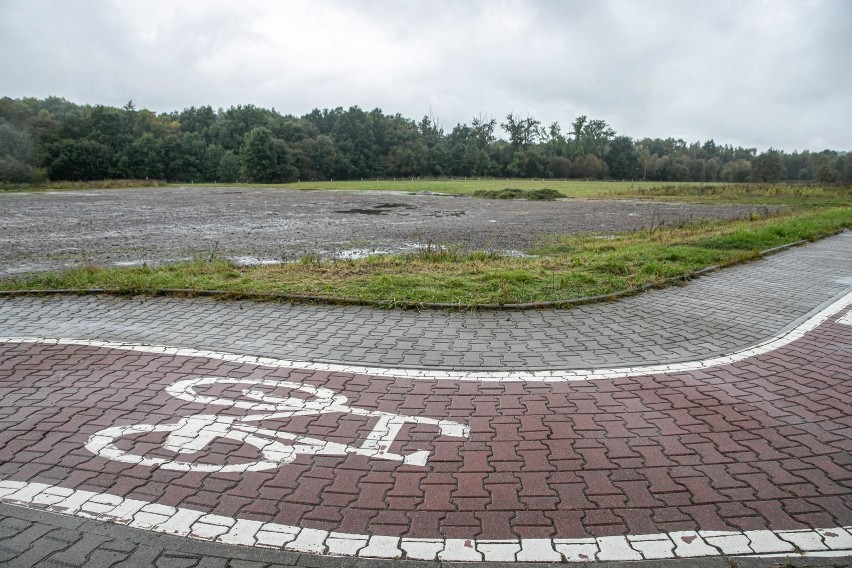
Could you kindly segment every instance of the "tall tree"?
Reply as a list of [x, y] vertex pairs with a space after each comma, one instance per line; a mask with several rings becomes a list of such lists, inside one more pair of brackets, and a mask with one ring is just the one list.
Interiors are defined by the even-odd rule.
[[506, 122], [499, 124], [509, 135], [510, 141], [514, 149], [527, 150], [537, 139], [541, 137], [543, 132], [540, 121], [529, 116], [523, 118], [510, 112], [506, 117]]
[[636, 178], [639, 159], [638, 154], [634, 146], [632, 139], [626, 136], [620, 136], [614, 138], [609, 146], [606, 157], [606, 162], [609, 168], [609, 173], [613, 178], [622, 180]]
[[778, 151], [771, 149], [759, 156], [755, 159], [752, 165], [750, 177], [751, 181], [772, 183], [780, 181], [784, 178], [784, 163]]
[[274, 139], [270, 130], [266, 127], [256, 126], [247, 134], [240, 153], [242, 168], [242, 177], [245, 181], [253, 183], [268, 183], [276, 181], [278, 174], [278, 158], [276, 149], [273, 143]]
[[579, 116], [572, 125], [574, 137], [575, 149], [575, 154], [592, 154], [600, 158], [604, 158], [609, 143], [615, 136], [615, 132], [604, 120], [588, 120], [586, 116]]

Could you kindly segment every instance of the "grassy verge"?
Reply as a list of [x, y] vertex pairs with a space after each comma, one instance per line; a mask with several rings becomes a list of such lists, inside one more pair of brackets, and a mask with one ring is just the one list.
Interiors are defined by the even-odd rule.
[[0, 281], [0, 290], [43, 289], [108, 289], [125, 295], [160, 289], [220, 290], [232, 294], [272, 293], [358, 299], [389, 305], [408, 303], [450, 303], [478, 305], [566, 300], [651, 285], [713, 265], [727, 265], [755, 258], [761, 250], [805, 239], [813, 240], [852, 226], [852, 207], [829, 207], [787, 213], [778, 217], [730, 222], [708, 222], [683, 227], [654, 229], [613, 236], [561, 237], [533, 252], [539, 256], [522, 258], [506, 257], [488, 253], [463, 253], [452, 250], [427, 250], [409, 255], [379, 256], [353, 261], [324, 261], [311, 256], [299, 262], [272, 266], [238, 267], [224, 260], [200, 261], [155, 267], [107, 268], [90, 266], [57, 273], [38, 274], [19, 279]]
[[119, 189], [149, 187], [163, 187], [165, 184], [156, 180], [144, 180], [120, 179], [118, 180], [74, 181], [45, 182], [32, 184], [16, 184], [0, 182], [0, 191], [30, 192], [51, 191], [80, 190], [101, 189]]

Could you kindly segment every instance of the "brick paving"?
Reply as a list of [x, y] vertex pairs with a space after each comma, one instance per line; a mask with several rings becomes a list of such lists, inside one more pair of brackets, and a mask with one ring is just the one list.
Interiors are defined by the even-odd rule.
[[[760, 559], [717, 556], [780, 552], [794, 556], [801, 550], [817, 554], [852, 550], [852, 482], [852, 318], [847, 307], [791, 343], [753, 357], [710, 368], [588, 381], [485, 381], [377, 376], [335, 370], [299, 369], [140, 347], [135, 350], [95, 344], [40, 342], [0, 343], [0, 502], [0, 564], [57, 566], [302, 565], [370, 563], [378, 560], [321, 556], [327, 554], [443, 560], [571, 561], [709, 556], [707, 566], [759, 566]], [[29, 300], [3, 301], [4, 315], [34, 305], [33, 316], [12, 331], [33, 331], [58, 304], [93, 300]], [[773, 333], [850, 286], [825, 280], [814, 291]], [[813, 254], [838, 259], [831, 276], [852, 272], [851, 256], [842, 256], [849, 237], [838, 237]], [[220, 433], [192, 452], [178, 453], [162, 447], [184, 448], [205, 431]], [[831, 558], [807, 557], [808, 565], [848, 566], [850, 557]], [[269, 546], [275, 550], [202, 542], [182, 535]], [[64, 336], [80, 317], [70, 313], [52, 337]], [[790, 265], [803, 264], [809, 247], [777, 256], [801, 257]], [[670, 293], [681, 297], [694, 284]], [[145, 304], [119, 301], [140, 310]]]

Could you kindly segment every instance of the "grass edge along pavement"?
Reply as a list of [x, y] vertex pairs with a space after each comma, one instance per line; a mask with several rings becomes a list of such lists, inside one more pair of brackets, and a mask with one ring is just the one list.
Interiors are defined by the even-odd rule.
[[361, 260], [325, 260], [308, 256], [297, 262], [271, 266], [241, 267], [221, 259], [152, 266], [114, 268], [87, 266], [61, 271], [0, 280], [2, 295], [61, 293], [101, 293], [123, 295], [213, 296], [225, 299], [246, 299], [376, 305], [380, 307], [485, 308], [519, 308], [556, 307], [612, 299], [655, 287], [671, 285], [719, 268], [752, 260], [784, 246], [826, 237], [852, 227], [852, 207], [791, 212], [767, 218], [724, 222], [707, 222], [671, 228], [653, 228], [626, 234], [561, 237], [535, 251], [539, 256], [516, 258], [485, 252], [465, 253], [450, 249], [429, 249], [408, 255], [376, 256]]

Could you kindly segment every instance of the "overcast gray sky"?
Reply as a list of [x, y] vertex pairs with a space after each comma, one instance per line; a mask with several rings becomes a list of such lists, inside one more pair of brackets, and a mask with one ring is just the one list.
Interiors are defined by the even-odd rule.
[[161, 112], [208, 104], [215, 108], [249, 103], [301, 116], [313, 108], [359, 105], [418, 119], [431, 111], [446, 130], [479, 114], [502, 119], [509, 111], [561, 124], [566, 131], [577, 115], [604, 119], [620, 133], [635, 136], [681, 137], [688, 141], [708, 139], [759, 148], [852, 150], [852, 0], [565, 1], [437, 0], [378, 1], [150, 0], [0, 0], [0, 96], [25, 97], [61, 96], [78, 103], [120, 105], [132, 98], [138, 106]]

